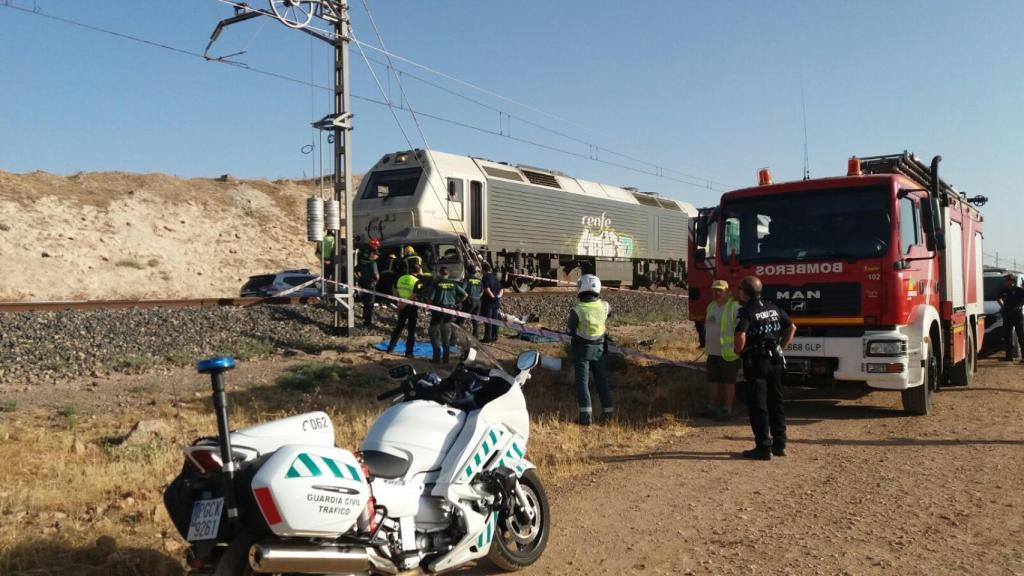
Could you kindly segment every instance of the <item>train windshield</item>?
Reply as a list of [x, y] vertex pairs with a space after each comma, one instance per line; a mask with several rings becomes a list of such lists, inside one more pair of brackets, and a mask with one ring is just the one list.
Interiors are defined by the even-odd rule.
[[422, 167], [405, 169], [378, 171], [371, 174], [362, 194], [362, 199], [383, 199], [414, 195], [422, 173]]
[[879, 257], [887, 251], [892, 238], [892, 211], [887, 187], [833, 189], [802, 193], [740, 199], [728, 202], [723, 206], [720, 232], [721, 256], [728, 260], [734, 256], [741, 261], [792, 260], [839, 258], [849, 259]]

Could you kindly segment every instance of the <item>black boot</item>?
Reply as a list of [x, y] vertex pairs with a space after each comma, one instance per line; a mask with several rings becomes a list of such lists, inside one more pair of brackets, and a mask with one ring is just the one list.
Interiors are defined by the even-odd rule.
[[770, 448], [758, 446], [750, 450], [746, 450], [741, 453], [742, 458], [767, 461], [772, 459], [772, 452]]
[[592, 412], [580, 412], [577, 420], [577, 424], [581, 426], [589, 426], [593, 423]]
[[773, 446], [771, 449], [772, 456], [779, 457], [786, 457], [787, 455], [785, 446]]

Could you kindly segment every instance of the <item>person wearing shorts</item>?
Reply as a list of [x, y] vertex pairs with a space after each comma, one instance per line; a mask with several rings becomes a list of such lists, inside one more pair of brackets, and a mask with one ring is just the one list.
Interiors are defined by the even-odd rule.
[[702, 417], [725, 421], [731, 418], [736, 389], [736, 384], [741, 361], [734, 349], [734, 338], [739, 302], [730, 294], [728, 284], [725, 280], [717, 280], [712, 283], [713, 300], [707, 307], [705, 318], [708, 394], [705, 408], [698, 414]]

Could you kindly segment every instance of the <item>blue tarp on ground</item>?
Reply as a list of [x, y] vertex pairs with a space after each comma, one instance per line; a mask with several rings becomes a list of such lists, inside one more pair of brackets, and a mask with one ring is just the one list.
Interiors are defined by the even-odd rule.
[[[413, 357], [431, 359], [433, 356], [433, 351], [431, 343], [418, 341], [414, 344], [413, 351]], [[405, 355], [405, 340], [403, 339], [396, 344], [394, 354], [401, 355]], [[375, 350], [386, 351], [388, 346], [388, 340], [384, 340], [379, 343], [372, 346]], [[455, 345], [450, 348], [450, 354], [454, 356], [458, 353], [458, 349]]]

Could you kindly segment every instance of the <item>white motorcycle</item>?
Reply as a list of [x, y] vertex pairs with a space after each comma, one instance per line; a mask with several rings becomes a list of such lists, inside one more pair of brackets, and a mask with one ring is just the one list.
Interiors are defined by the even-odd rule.
[[222, 372], [235, 366], [231, 358], [213, 358], [199, 363], [198, 372], [211, 374], [219, 436], [202, 439], [185, 449], [185, 467], [164, 492], [165, 505], [178, 531], [190, 542], [187, 561], [194, 574], [237, 576], [253, 574], [369, 574], [434, 573], [455, 568], [486, 556], [502, 570], [519, 570], [536, 562], [546, 547], [549, 531], [549, 504], [535, 466], [525, 458], [529, 433], [529, 417], [522, 388], [541, 359], [538, 351], [523, 352], [516, 361], [517, 374], [510, 375], [463, 330], [453, 326], [462, 352], [460, 363], [447, 378], [416, 373], [411, 365], [401, 365], [388, 373], [403, 383], [377, 397], [395, 401], [373, 424], [357, 454], [334, 446], [333, 424], [324, 412], [312, 412], [229, 432]]

